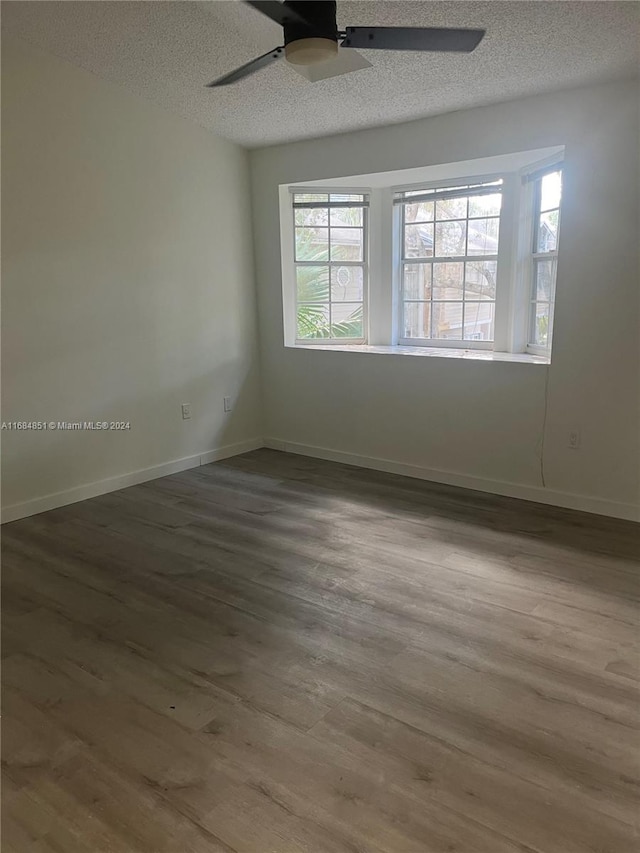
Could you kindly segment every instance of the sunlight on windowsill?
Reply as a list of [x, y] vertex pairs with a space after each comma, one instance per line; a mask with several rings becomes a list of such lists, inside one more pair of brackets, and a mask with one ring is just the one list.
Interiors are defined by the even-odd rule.
[[306, 350], [407, 356], [447, 358], [497, 362], [507, 362], [549, 365], [551, 356], [536, 355], [525, 353], [494, 352], [490, 350], [472, 349], [460, 349], [448, 347], [381, 346], [365, 345], [314, 344], [288, 344], [287, 347], [302, 350]]

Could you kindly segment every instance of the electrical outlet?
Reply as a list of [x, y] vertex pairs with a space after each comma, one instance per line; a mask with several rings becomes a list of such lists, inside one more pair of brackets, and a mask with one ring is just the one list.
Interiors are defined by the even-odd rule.
[[186, 420], [187, 419], [191, 419], [191, 403], [185, 403], [181, 405], [182, 419]]
[[571, 430], [568, 435], [568, 447], [571, 449], [579, 449], [580, 445], [580, 432], [577, 430]]
[[229, 396], [225, 396], [223, 399], [224, 412], [229, 413], [232, 409], [232, 398]]

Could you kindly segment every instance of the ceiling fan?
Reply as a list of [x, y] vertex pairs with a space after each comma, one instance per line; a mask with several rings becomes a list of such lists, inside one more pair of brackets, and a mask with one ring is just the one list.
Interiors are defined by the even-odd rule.
[[248, 76], [282, 58], [295, 65], [308, 66], [327, 61], [336, 57], [340, 48], [375, 49], [387, 50], [437, 52], [472, 52], [485, 35], [485, 30], [477, 29], [424, 28], [406, 27], [347, 27], [345, 31], [338, 31], [336, 20], [336, 3], [325, 0], [286, 0], [282, 3], [277, 0], [245, 0], [246, 3], [283, 27], [284, 33], [284, 45], [278, 47], [208, 84], [212, 88], [228, 85]]

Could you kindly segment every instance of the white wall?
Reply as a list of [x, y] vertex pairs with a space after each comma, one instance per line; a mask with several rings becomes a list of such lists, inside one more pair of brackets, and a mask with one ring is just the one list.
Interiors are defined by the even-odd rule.
[[[638, 100], [634, 83], [613, 83], [441, 116], [417, 122], [251, 152], [254, 222], [261, 329], [265, 435], [301, 449], [479, 487], [626, 516], [637, 514], [640, 461], [638, 314]], [[59, 503], [177, 468], [259, 443], [262, 433], [250, 236], [247, 153], [66, 63], [14, 40], [3, 38], [3, 420], [127, 420], [133, 428], [125, 432], [2, 432], [3, 504], [10, 517], [50, 505], [46, 496], [60, 492]], [[553, 361], [550, 369], [533, 365], [298, 350], [283, 347], [278, 211], [278, 184], [416, 167], [562, 144], [566, 145], [566, 184]], [[547, 374], [548, 398], [545, 455], [546, 490], [541, 490], [539, 458]], [[577, 428], [583, 433], [580, 451], [567, 449], [567, 431]], [[181, 421], [180, 403], [192, 403], [193, 420]], [[223, 414], [224, 395], [236, 398], [232, 413]]]
[[[246, 152], [83, 71], [15, 40], [3, 39], [3, 125], [2, 200], [3, 226], [3, 420], [131, 421], [127, 432], [2, 432], [3, 507], [10, 507], [7, 518], [50, 505], [42, 496], [64, 492], [58, 503], [125, 484], [129, 473], [149, 468], [148, 475], [168, 470], [164, 463], [187, 459], [173, 467], [196, 464], [203, 453], [234, 445], [223, 453], [249, 445], [261, 435], [259, 383], [250, 225], [248, 161]], [[192, 403], [193, 419], [181, 420], [180, 403]], [[223, 414], [224, 395], [236, 398], [232, 413]]]
[[[625, 517], [637, 517], [640, 458], [639, 399], [640, 395], [638, 239], [638, 90], [634, 80], [556, 93], [382, 128], [252, 151], [251, 162], [266, 434], [278, 446], [297, 446], [300, 451], [370, 464], [462, 484]], [[566, 145], [565, 189], [552, 366], [301, 350], [283, 347], [280, 249], [277, 212], [279, 184], [438, 164], [555, 145]], [[545, 490], [541, 486], [540, 458], [547, 377], [548, 397], [544, 451]], [[567, 448], [569, 430], [581, 430], [580, 450]]]

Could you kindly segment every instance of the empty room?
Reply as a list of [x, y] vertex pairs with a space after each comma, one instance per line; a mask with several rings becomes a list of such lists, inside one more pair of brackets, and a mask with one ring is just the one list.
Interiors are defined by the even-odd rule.
[[2, 853], [637, 853], [640, 836], [640, 175], [640, 5], [635, 2], [455, 2], [35, 1], [3, 0], [2, 12]]

